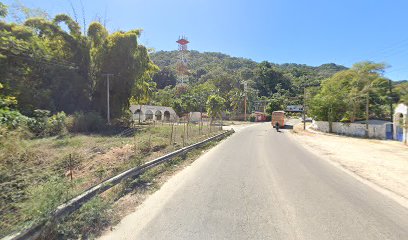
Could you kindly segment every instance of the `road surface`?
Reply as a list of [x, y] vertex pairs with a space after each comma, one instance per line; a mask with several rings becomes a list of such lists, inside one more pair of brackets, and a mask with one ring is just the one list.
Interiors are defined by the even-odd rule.
[[268, 124], [258, 124], [241, 130], [202, 156], [190, 166], [173, 177], [158, 191], [148, 198], [136, 211], [125, 218], [113, 230], [104, 234], [100, 239], [263, 239], [357, 239], [362, 240], [389, 239], [408, 240], [408, 210], [387, 197], [368, 187], [324, 160], [318, 158], [293, 142], [287, 131], [277, 132]]

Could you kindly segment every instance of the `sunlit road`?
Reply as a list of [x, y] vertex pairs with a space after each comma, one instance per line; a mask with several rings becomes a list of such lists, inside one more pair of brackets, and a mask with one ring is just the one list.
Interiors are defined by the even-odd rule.
[[172, 178], [158, 191], [145, 201], [138, 210], [127, 217], [112, 231], [105, 234], [101, 239], [320, 239], [324, 240], [335, 239], [364, 239], [371, 240], [396, 239], [401, 240], [408, 239], [408, 210], [323, 160], [311, 154], [291, 140], [287, 131], [278, 133], [271, 128], [269, 124], [259, 124], [239, 131], [196, 161], [190, 166]]

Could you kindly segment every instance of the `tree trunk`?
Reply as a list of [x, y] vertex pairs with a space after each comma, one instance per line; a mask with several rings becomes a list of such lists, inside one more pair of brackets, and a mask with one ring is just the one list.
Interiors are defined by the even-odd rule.
[[332, 127], [332, 116], [331, 115], [332, 109], [330, 108], [328, 112], [328, 117], [329, 129], [329, 133], [332, 133], [333, 132]]
[[332, 133], [333, 132], [332, 127], [332, 121], [329, 120], [328, 122], [329, 124], [329, 133]]
[[141, 123], [141, 109], [142, 107], [140, 103], [139, 107], [140, 105], [139, 110], [139, 126]]

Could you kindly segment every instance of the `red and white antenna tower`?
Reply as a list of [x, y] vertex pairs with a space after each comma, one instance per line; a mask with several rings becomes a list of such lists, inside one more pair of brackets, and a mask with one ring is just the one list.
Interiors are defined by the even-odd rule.
[[179, 38], [176, 42], [178, 43], [179, 55], [179, 60], [177, 64], [177, 72], [179, 84], [184, 84], [186, 81], [189, 71], [188, 72], [187, 62], [187, 58], [186, 58], [188, 50], [188, 44], [189, 42], [186, 36], [182, 35], [183, 36], [179, 36]]

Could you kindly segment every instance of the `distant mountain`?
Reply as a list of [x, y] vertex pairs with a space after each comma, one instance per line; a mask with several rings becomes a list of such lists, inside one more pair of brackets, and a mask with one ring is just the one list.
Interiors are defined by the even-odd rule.
[[397, 81], [393, 81], [394, 84], [397, 85], [401, 84], [406, 83], [408, 82], [408, 80], [399, 80]]

